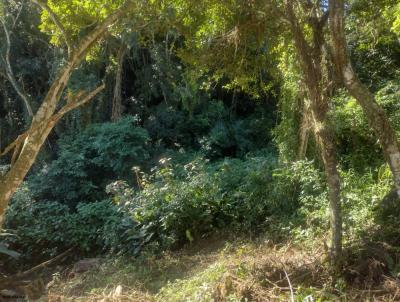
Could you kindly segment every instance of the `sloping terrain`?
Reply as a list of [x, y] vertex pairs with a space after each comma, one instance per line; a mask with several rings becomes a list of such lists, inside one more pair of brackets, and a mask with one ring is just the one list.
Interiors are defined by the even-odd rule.
[[152, 301], [167, 302], [190, 301], [331, 301], [400, 301], [400, 280], [385, 275], [385, 264], [371, 257], [366, 257], [358, 263], [354, 263], [344, 277], [332, 282], [327, 268], [326, 255], [323, 249], [310, 246], [305, 247], [290, 243], [275, 245], [267, 240], [245, 241], [241, 240], [229, 241], [214, 238], [207, 240], [178, 252], [164, 254], [157, 256], [144, 256], [140, 259], [112, 258], [103, 260], [101, 265], [82, 274], [58, 276], [49, 288], [48, 297], [49, 301]]

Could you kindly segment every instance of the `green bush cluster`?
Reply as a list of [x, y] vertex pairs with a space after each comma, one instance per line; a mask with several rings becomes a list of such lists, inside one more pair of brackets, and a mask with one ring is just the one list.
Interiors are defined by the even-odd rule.
[[[289, 237], [302, 240], [324, 236], [329, 229], [328, 201], [325, 177], [312, 161], [300, 161], [280, 165], [274, 155], [265, 152], [242, 159], [226, 159], [213, 162], [201, 156], [192, 154], [181, 157], [181, 161], [163, 158], [149, 175], [135, 167], [136, 187], [122, 181], [114, 181], [107, 186], [106, 191], [112, 200], [90, 203], [79, 203], [73, 211], [68, 206], [55, 202], [37, 202], [32, 199], [27, 188], [18, 192], [7, 214], [6, 227], [13, 230], [16, 236], [10, 239], [14, 249], [23, 253], [25, 258], [51, 256], [73, 246], [81, 253], [99, 254], [108, 251], [136, 254], [145, 246], [150, 246], [157, 251], [179, 247], [213, 233], [229, 231], [252, 233], [267, 232], [275, 239], [285, 239]], [[382, 166], [377, 170], [362, 174], [353, 170], [341, 171], [343, 191], [344, 228], [346, 240], [352, 241], [377, 230], [376, 213], [380, 213], [380, 202], [391, 187], [391, 179], [388, 167]], [[390, 228], [385, 234], [396, 234], [397, 230]], [[389, 215], [395, 223], [395, 215]], [[394, 228], [399, 224], [393, 223]]]
[[243, 231], [258, 229], [265, 224], [267, 216], [274, 212], [275, 205], [272, 204], [266, 193], [270, 190], [272, 176], [273, 162], [269, 157], [257, 157], [244, 160], [236, 159], [228, 159], [210, 164], [207, 160], [199, 158], [184, 165], [175, 166], [169, 163], [168, 159], [162, 159], [160, 164], [150, 176], [144, 176], [140, 178], [141, 187], [136, 190], [127, 188], [115, 194], [114, 199], [125, 211], [130, 213], [138, 223], [140, 228], [145, 231], [148, 236], [162, 248], [170, 248], [197, 239], [210, 232], [229, 228]]
[[74, 248], [74, 253], [79, 255], [96, 254], [108, 251], [117, 252], [139, 248], [140, 241], [136, 233], [132, 234], [136, 224], [130, 217], [119, 211], [117, 207], [108, 200], [99, 202], [78, 204], [75, 211], [71, 211], [68, 206], [57, 202], [40, 202], [33, 200], [27, 187], [23, 187], [16, 194], [7, 212], [5, 226], [14, 236], [5, 238], [7, 242], [15, 250], [22, 252], [22, 260], [30, 263], [34, 263], [56, 255], [70, 248]]
[[126, 117], [114, 123], [93, 124], [81, 132], [63, 137], [59, 142], [59, 149], [57, 159], [42, 167], [40, 171], [32, 176], [29, 180], [29, 184], [34, 197], [38, 200], [56, 201], [73, 207], [80, 202], [91, 202], [103, 199], [105, 186], [113, 179], [123, 177], [128, 177], [132, 166], [141, 164], [150, 157], [148, 145], [149, 137], [146, 130], [137, 126], [135, 117]]
[[114, 183], [113, 199], [122, 209], [133, 217], [142, 231], [147, 234], [148, 240], [154, 242], [158, 249], [173, 248], [200, 238], [212, 232], [228, 231], [255, 233], [268, 230], [272, 236], [283, 237], [288, 236], [289, 232], [296, 229], [301, 234], [313, 229], [325, 232], [327, 228], [326, 212], [327, 196], [323, 176], [310, 161], [301, 161], [288, 165], [278, 165], [275, 155], [266, 153], [256, 156], [249, 156], [244, 159], [228, 159], [212, 162], [201, 157], [196, 158], [185, 164], [174, 164], [168, 159], [162, 159], [160, 165], [154, 169], [151, 175], [139, 174], [140, 189], [135, 189], [120, 183]]

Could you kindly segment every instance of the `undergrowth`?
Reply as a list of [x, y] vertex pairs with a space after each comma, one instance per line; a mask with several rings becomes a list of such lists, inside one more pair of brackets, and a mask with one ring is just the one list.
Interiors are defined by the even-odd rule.
[[[400, 293], [399, 280], [384, 274], [380, 283], [375, 283], [365, 278], [365, 283], [350, 282], [346, 276], [332, 283], [325, 253], [317, 243], [307, 249], [292, 243], [276, 245], [264, 237], [253, 241], [237, 238], [229, 240], [215, 237], [200, 242], [175, 253], [165, 253], [156, 257], [153, 255], [136, 259], [118, 258], [105, 259], [100, 267], [69, 279], [62, 278], [57, 280], [49, 292], [49, 301], [129, 301], [172, 302], [186, 301], [195, 302], [228, 301], [234, 302], [245, 301], [299, 301], [396, 301]], [[377, 269], [370, 265], [369, 274]]]

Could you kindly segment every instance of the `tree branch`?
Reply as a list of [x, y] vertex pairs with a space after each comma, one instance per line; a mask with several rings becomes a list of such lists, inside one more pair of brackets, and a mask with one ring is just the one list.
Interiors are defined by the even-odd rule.
[[19, 281], [38, 273], [38, 271], [42, 270], [42, 269], [61, 261], [69, 255], [74, 249], [74, 247], [69, 248], [69, 249], [55, 257], [40, 264], [26, 271], [17, 274], [13, 276], [7, 277], [0, 279], [1, 287], [0, 289], [9, 286], [18, 282]]
[[286, 23], [290, 23], [290, 21], [287, 17], [283, 11], [281, 11], [277, 5], [277, 4], [271, 2], [273, 1], [267, 1], [267, 9], [269, 9], [273, 11], [281, 20], [282, 21]]
[[60, 109], [57, 113], [53, 115], [49, 122], [54, 123], [55, 123], [61, 119], [65, 114], [74, 109], [83, 105], [88, 102], [99, 93], [106, 88], [104, 83], [98, 87], [84, 97], [82, 99], [80, 96], [71, 102], [70, 102]]
[[18, 15], [14, 18], [13, 23], [12, 29], [14, 29], [20, 16], [24, 6], [24, 2], [22, 2], [17, 14]]
[[72, 49], [71, 41], [69, 36], [66, 31], [63, 25], [56, 14], [53, 11], [47, 4], [48, 3], [43, 2], [40, 0], [32, 0], [33, 4], [34, 3], [44, 10], [49, 14], [49, 16], [55, 25], [59, 30], [61, 33], [66, 45], [68, 49], [68, 55], [69, 55]]
[[6, 73], [9, 80], [17, 93], [22, 99], [25, 105], [27, 111], [30, 117], [34, 116], [33, 115], [33, 112], [31, 107], [27, 96], [22, 92], [17, 83], [10, 63], [11, 42], [9, 33], [4, 20], [0, 18], [1, 23], [6, 36], [7, 46], [5, 59], [4, 59], [6, 66]]
[[[83, 97], [83, 92], [78, 93], [73, 100], [69, 102], [50, 118], [44, 122], [45, 127], [51, 123], [57, 123], [65, 114], [74, 109], [88, 102], [100, 92], [105, 88], [105, 84], [102, 84], [94, 90]], [[18, 136], [17, 139], [5, 148], [4, 151], [0, 152], [0, 157], [4, 156], [14, 149], [18, 151], [19, 147], [28, 136], [43, 126], [42, 124], [30, 129], [24, 133]], [[13, 158], [17, 156], [14, 153]], [[13, 161], [17, 160], [15, 158]]]
[[[114, 25], [122, 17], [131, 11], [131, 9], [145, 2], [140, 1], [126, 0], [123, 5], [118, 8], [101, 22], [90, 32], [85, 35], [76, 45], [69, 56], [67, 61], [54, 79], [48, 91], [34, 117], [33, 117], [29, 132], [29, 136], [25, 139], [22, 149], [12, 168], [8, 171], [6, 175], [0, 179], [0, 229], [4, 221], [4, 214], [11, 198], [23, 181], [32, 166], [49, 134], [55, 125], [51, 121], [52, 118], [59, 119], [64, 114], [76, 107], [73, 105], [69, 105], [65, 108], [63, 108], [55, 115], [58, 103], [74, 71], [77, 67], [84, 59], [87, 53], [95, 43], [104, 37], [110, 26]], [[84, 100], [78, 101], [79, 105], [83, 103], [92, 95], [90, 93]]]

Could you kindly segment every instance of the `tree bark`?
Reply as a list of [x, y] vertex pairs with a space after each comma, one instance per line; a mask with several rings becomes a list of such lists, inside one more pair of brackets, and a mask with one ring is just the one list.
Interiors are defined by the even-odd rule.
[[289, 23], [300, 64], [303, 73], [305, 85], [307, 89], [310, 102], [310, 107], [313, 123], [314, 134], [320, 150], [328, 185], [330, 212], [331, 236], [331, 251], [330, 255], [332, 267], [337, 274], [341, 269], [342, 239], [342, 219], [340, 189], [340, 177], [337, 166], [335, 139], [334, 131], [329, 127], [327, 114], [329, 109], [327, 91], [324, 87], [328, 87], [327, 78], [324, 74], [323, 47], [325, 42], [323, 30], [326, 19], [326, 15], [319, 17], [315, 14], [316, 10], [309, 17], [308, 24], [312, 31], [312, 43], [307, 42], [303, 30], [295, 13], [292, 0], [285, 0], [285, 16]]
[[345, 33], [344, 4], [344, 0], [329, 0], [329, 19], [332, 43], [332, 50], [335, 69], [338, 77], [352, 96], [355, 98], [361, 107], [367, 119], [370, 126], [373, 130], [382, 147], [385, 159], [389, 165], [393, 176], [395, 189], [400, 198], [400, 148], [395, 131], [392, 126], [385, 111], [376, 101], [374, 96], [365, 84], [362, 83], [356, 74], [351, 64], [347, 50], [348, 48]]
[[114, 93], [113, 98], [112, 109], [111, 120], [114, 121], [118, 120], [122, 115], [123, 111], [122, 98], [122, 85], [123, 69], [123, 65], [124, 59], [127, 49], [125, 45], [123, 45], [118, 52], [117, 57], [117, 67], [115, 80]]
[[297, 157], [298, 160], [302, 160], [305, 158], [307, 150], [309, 138], [310, 128], [310, 110], [308, 102], [308, 100], [304, 99], [303, 102], [302, 114], [299, 132], [299, 147]]
[[[312, 88], [310, 89], [312, 96], [311, 108], [313, 123], [313, 128], [316, 139], [320, 149], [327, 180], [328, 188], [330, 211], [331, 239], [330, 253], [331, 264], [334, 271], [336, 273], [340, 272], [342, 263], [341, 254], [342, 256], [342, 221], [341, 200], [340, 193], [341, 189], [340, 176], [337, 167], [337, 162], [335, 140], [335, 136], [334, 132], [329, 126], [327, 122], [328, 105], [327, 101], [318, 89]], [[315, 93], [312, 92], [314, 89]]]
[[[22, 148], [14, 164], [5, 176], [0, 178], [0, 228], [2, 226], [5, 211], [11, 198], [24, 179], [34, 162], [40, 150], [48, 135], [54, 126], [56, 121], [52, 121], [57, 105], [73, 71], [84, 58], [88, 50], [100, 39], [105, 35], [110, 25], [112, 25], [128, 11], [128, 7], [134, 2], [126, 0], [125, 4], [108, 17], [81, 40], [71, 53], [66, 64], [58, 74], [37, 112], [34, 116], [28, 133], [23, 143]], [[18, 144], [14, 147], [18, 148]]]

